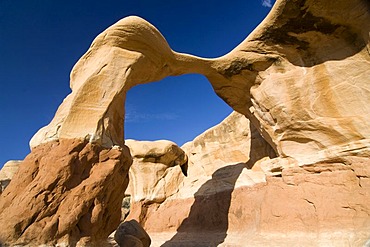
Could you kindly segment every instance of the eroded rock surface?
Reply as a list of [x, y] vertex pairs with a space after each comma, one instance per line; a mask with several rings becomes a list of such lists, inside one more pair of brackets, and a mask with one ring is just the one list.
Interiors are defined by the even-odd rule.
[[131, 195], [131, 201], [147, 203], [160, 202], [164, 201], [166, 198], [178, 191], [179, 184], [183, 178], [183, 173], [181, 167], [187, 164], [187, 157], [184, 151], [173, 142], [164, 140], [156, 141], [144, 141], [126, 140], [125, 143], [129, 148], [133, 159], [133, 163], [130, 169], [130, 181], [127, 193]]
[[34, 148], [21, 164], [18, 173], [13, 177], [12, 181], [0, 197], [0, 242], [4, 244], [12, 244], [16, 243], [21, 245], [30, 244], [34, 246], [40, 244], [47, 244], [88, 245], [98, 244], [119, 226], [121, 204], [128, 181], [128, 170], [132, 162], [127, 148], [115, 148], [107, 149], [95, 144], [91, 144], [85, 141], [75, 140], [62, 140], [58, 142], [50, 142]]
[[[253, 149], [244, 149], [239, 147], [253, 147], [251, 137], [259, 134], [255, 130], [248, 131], [249, 122], [243, 119], [236, 125], [228, 125], [231, 118], [238, 122], [237, 118], [244, 116], [234, 113], [224, 121], [196, 138], [193, 142], [184, 146], [195, 148], [200, 142], [204, 156], [188, 153], [189, 160], [188, 177], [183, 177], [179, 182], [170, 177], [165, 178], [168, 183], [178, 183], [179, 190], [161, 202], [146, 204], [133, 202], [129, 218], [139, 220], [153, 240], [152, 246], [226, 246], [267, 246], [273, 243], [277, 246], [348, 246], [364, 246], [370, 239], [370, 159], [361, 157], [348, 156], [329, 163], [325, 162], [302, 166], [292, 163], [280, 169], [278, 173], [265, 172], [258, 167], [248, 167], [248, 154], [253, 153]], [[259, 159], [274, 166], [275, 160], [269, 158], [271, 148], [261, 137], [255, 136], [259, 148], [255, 151], [260, 154]], [[228, 152], [237, 156], [228, 158], [230, 162], [220, 163], [219, 151], [213, 144], [219, 138], [223, 138], [225, 146], [227, 142], [235, 144], [229, 146]], [[247, 131], [240, 132], [232, 128], [244, 126]], [[223, 133], [222, 137], [209, 133]], [[232, 147], [241, 152], [233, 152]], [[222, 132], [227, 125], [228, 131]]]
[[0, 171], [0, 195], [8, 185], [16, 172], [18, 171], [19, 166], [22, 161], [20, 160], [13, 160], [6, 162], [3, 167]]
[[275, 157], [276, 155], [274, 151], [268, 143], [263, 139], [255, 128], [245, 116], [237, 112], [233, 112], [219, 124], [209, 129], [197, 137], [192, 141], [183, 145], [182, 147], [189, 157], [189, 173], [196, 177], [199, 171], [193, 169], [191, 164], [202, 164], [206, 176], [211, 176], [214, 171], [228, 164], [244, 163], [248, 162], [248, 166], [252, 166], [258, 160], [264, 157]]
[[[148, 232], [174, 231], [180, 226], [182, 221], [188, 216], [190, 208], [194, 202], [194, 198], [212, 198], [212, 200], [206, 200], [196, 206], [204, 209], [204, 216], [199, 216], [201, 220], [196, 225], [189, 224], [188, 227], [203, 230], [209, 229], [218, 230], [225, 227], [225, 215], [230, 205], [230, 193], [236, 187], [266, 182], [264, 173], [260, 171], [254, 172], [248, 169], [249, 165], [259, 159], [273, 157], [275, 152], [253, 127], [251, 131], [249, 120], [239, 113], [234, 112], [219, 124], [210, 129], [182, 147], [188, 157], [186, 175], [179, 167], [175, 167], [170, 171], [159, 177], [157, 183], [165, 182], [165, 186], [175, 188], [159, 201], [150, 200], [151, 196], [132, 201], [128, 219], [136, 219]], [[146, 174], [147, 178], [141, 178], [142, 187], [146, 187], [147, 181], [152, 183], [154, 175]], [[132, 173], [133, 181], [135, 176], [144, 176], [144, 173]], [[143, 144], [154, 147], [156, 143], [143, 142]], [[141, 142], [135, 142], [137, 145], [136, 149], [140, 149]], [[135, 152], [128, 142], [133, 154]], [[148, 148], [141, 148], [142, 150], [151, 150]], [[132, 189], [132, 197], [136, 196]], [[238, 177], [244, 178], [237, 182]], [[252, 155], [252, 146], [254, 150]]]
[[341, 156], [352, 155], [368, 157], [370, 142], [369, 85], [370, 69], [369, 38], [370, 24], [369, 3], [365, 0], [327, 2], [323, 0], [278, 0], [265, 20], [238, 46], [234, 50], [222, 57], [214, 59], [204, 59], [172, 51], [158, 30], [143, 19], [136, 17], [125, 18], [110, 27], [96, 38], [87, 52], [74, 67], [71, 74], [71, 84], [72, 92], [59, 108], [52, 122], [36, 134], [31, 141], [31, 146], [60, 138], [86, 138], [108, 147], [114, 144], [122, 145], [125, 94], [132, 86], [159, 80], [167, 76], [189, 73], [201, 73], [209, 79], [217, 94], [236, 110], [250, 118], [253, 124], [281, 157], [295, 158], [301, 164], [309, 164]]
[[[124, 103], [127, 91], [133, 86], [158, 80], [168, 76], [189, 73], [203, 74], [209, 79], [216, 93], [238, 112], [248, 117], [253, 125], [247, 129], [240, 130], [243, 120], [236, 119], [221, 127], [222, 131], [211, 130], [201, 138], [184, 147], [188, 153], [188, 178], [177, 169], [172, 177], [183, 176], [177, 182], [179, 191], [151, 204], [146, 211], [140, 211], [139, 221], [152, 231], [175, 230], [180, 231], [166, 245], [181, 239], [181, 232], [186, 233], [191, 229], [217, 230], [221, 233], [213, 242], [219, 244], [226, 239], [226, 232], [233, 229], [231, 222], [247, 232], [259, 233], [274, 232], [278, 225], [282, 231], [313, 231], [321, 236], [324, 230], [336, 231], [338, 225], [346, 229], [338, 231], [340, 236], [351, 244], [360, 242], [367, 237], [369, 216], [368, 175], [370, 151], [370, 85], [367, 81], [370, 77], [370, 8], [368, 0], [338, 1], [314, 0], [277, 0], [270, 14], [241, 44], [228, 54], [219, 58], [205, 59], [172, 51], [163, 37], [155, 27], [139, 17], [124, 18], [101, 33], [71, 71], [71, 92], [58, 109], [51, 123], [38, 131], [30, 142], [32, 152], [21, 165], [20, 170], [0, 198], [0, 241], [12, 243], [78, 243], [82, 245], [102, 241], [118, 224], [120, 207], [126, 184], [127, 170], [131, 163], [130, 155], [124, 145]], [[231, 125], [235, 130], [221, 135]], [[352, 232], [352, 240], [346, 232]]]

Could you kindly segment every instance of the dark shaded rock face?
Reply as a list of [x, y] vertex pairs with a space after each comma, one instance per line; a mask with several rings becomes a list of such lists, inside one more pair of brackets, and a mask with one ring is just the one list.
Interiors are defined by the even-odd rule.
[[76, 244], [89, 245], [98, 244], [106, 239], [110, 233], [116, 229], [119, 224], [123, 196], [128, 183], [128, 170], [132, 162], [129, 151], [126, 147], [107, 149], [84, 141], [76, 140], [62, 140], [41, 145], [33, 149], [31, 153], [27, 156], [9, 185], [0, 197], [0, 240], [2, 244], [49, 244], [64, 243], [72, 246]]
[[151, 243], [151, 240], [149, 236], [146, 232], [138, 222], [134, 220], [130, 220], [123, 223], [119, 226], [114, 236], [115, 240], [119, 245], [121, 247], [149, 247]]

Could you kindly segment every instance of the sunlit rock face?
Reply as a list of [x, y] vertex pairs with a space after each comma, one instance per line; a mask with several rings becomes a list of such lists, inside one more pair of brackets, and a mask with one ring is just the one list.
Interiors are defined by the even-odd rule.
[[82, 138], [109, 148], [113, 145], [123, 145], [124, 105], [127, 91], [133, 86], [160, 80], [168, 76], [194, 72], [202, 73], [209, 68], [206, 64], [206, 60], [172, 51], [164, 38], [156, 28], [142, 18], [131, 16], [119, 21], [97, 36], [88, 50], [79, 60], [72, 70], [70, 85], [72, 93], [68, 95], [58, 109], [52, 121], [46, 126], [40, 129], [33, 137], [30, 142], [31, 149], [42, 143], [63, 138]]
[[34, 148], [21, 164], [18, 171], [9, 185], [2, 194], [0, 198], [0, 243], [36, 246], [41, 244], [74, 246], [77, 244], [81, 246], [101, 245], [111, 232], [119, 225], [121, 204], [128, 181], [128, 170], [132, 161], [127, 148], [118, 148], [106, 149], [98, 145], [79, 140], [66, 140], [62, 139], [58, 142], [50, 142]]
[[[234, 112], [224, 120], [224, 121], [208, 130], [180, 148], [167, 141], [147, 142], [134, 141], [130, 140], [126, 142], [133, 155], [133, 166], [151, 167], [150, 173], [136, 170], [130, 171], [130, 181], [134, 188], [128, 190], [132, 197], [137, 199], [132, 200], [128, 219], [134, 219], [143, 225], [146, 230], [152, 233], [175, 231], [181, 226], [183, 221], [187, 218], [195, 199], [206, 198], [202, 203], [197, 203], [199, 218], [198, 222], [190, 221], [185, 228], [191, 231], [198, 230], [202, 232], [209, 230], [221, 232], [225, 230], [225, 216], [230, 205], [230, 193], [236, 188], [254, 185], [267, 182], [263, 171], [254, 171], [250, 169], [253, 163], [260, 159], [269, 159], [275, 155], [273, 150], [254, 128], [250, 129], [250, 122], [244, 115]], [[154, 160], [153, 156], [154, 152], [161, 155], [156, 155], [167, 161], [171, 166], [167, 165], [165, 172], [161, 171], [152, 163]], [[135, 193], [138, 180], [141, 188], [152, 188], [153, 192], [145, 197], [141, 190], [137, 196]], [[157, 195], [160, 188], [168, 193], [161, 193], [160, 199], [154, 200], [153, 196]], [[151, 163], [143, 162], [146, 158], [149, 162], [151, 157]], [[183, 158], [186, 153], [187, 160]], [[242, 178], [237, 182], [238, 177]]]
[[[278, 225], [280, 240], [283, 233], [296, 231], [317, 234], [323, 238], [314, 237], [306, 241], [325, 239], [325, 231], [338, 232], [337, 242], [344, 240], [350, 244], [364, 243], [369, 231], [369, 212], [370, 102], [370, 46], [369, 42], [370, 20], [370, 3], [366, 0], [340, 1], [312, 0], [277, 0], [269, 15], [242, 43], [229, 53], [219, 58], [205, 59], [172, 51], [159, 31], [149, 23], [138, 17], [126, 17], [102, 32], [73, 68], [70, 83], [72, 91], [61, 104], [51, 122], [36, 133], [30, 143], [32, 151], [0, 198], [0, 226], [0, 241], [8, 243], [78, 243], [84, 246], [104, 240], [119, 223], [120, 206], [127, 182], [127, 171], [132, 159], [123, 141], [124, 103], [127, 91], [133, 86], [159, 80], [171, 75], [198, 73], [206, 76], [219, 96], [241, 115], [233, 115], [226, 121], [182, 148], [188, 157], [188, 166], [163, 164], [158, 171], [167, 177], [166, 171], [175, 171], [164, 184], [172, 184], [171, 193], [142, 189], [142, 198], [154, 201], [144, 212], [141, 203], [138, 221], [151, 231], [176, 230], [180, 233], [188, 233], [190, 228], [220, 232], [213, 244], [219, 244], [227, 240], [227, 232], [236, 229], [246, 232], [258, 233], [255, 240], [263, 246], [263, 236], [274, 238]], [[166, 245], [182, 240], [176, 234]], [[162, 176], [156, 176], [152, 183]]]
[[[146, 198], [140, 193], [140, 200], [132, 201], [128, 219], [138, 221], [151, 236], [153, 246], [206, 246], [210, 244], [214, 246], [267, 246], [277, 242], [277, 246], [320, 246], [341, 246], [345, 245], [362, 246], [370, 239], [370, 159], [362, 157], [350, 156], [330, 162], [321, 162], [309, 165], [298, 166], [297, 163], [285, 160], [285, 167], [277, 166], [281, 160], [274, 158], [273, 150], [254, 128], [250, 128], [250, 122], [242, 115], [234, 112], [218, 125], [208, 130], [183, 146], [188, 158], [187, 176], [177, 169], [157, 177], [157, 183], [178, 187], [167, 196], [157, 201], [152, 200], [152, 195], [148, 194]], [[131, 177], [139, 176], [142, 188], [152, 183], [154, 175], [148, 177], [148, 173], [135, 173]], [[149, 151], [148, 146], [154, 147], [157, 143], [136, 142], [136, 149]], [[136, 190], [130, 190], [133, 198]], [[270, 169], [265, 169], [264, 165], [269, 165]]]
[[0, 171], [0, 195], [8, 185], [16, 172], [17, 172], [18, 169], [20, 164], [23, 161], [17, 160], [13, 160], [6, 162]]
[[369, 156], [369, 150], [370, 90], [368, 80], [370, 76], [369, 36], [370, 26], [369, 3], [365, 0], [327, 2], [323, 0], [298, 0], [292, 1], [278, 0], [271, 12], [261, 24], [234, 50], [222, 57], [214, 59], [204, 59], [172, 51], [163, 37], [156, 28], [141, 18], [135, 17], [124, 18], [106, 30], [96, 38], [87, 52], [77, 63], [71, 73], [71, 86], [72, 92], [61, 105], [51, 123], [39, 131], [31, 140], [31, 147], [60, 138], [85, 138], [108, 147], [112, 145], [123, 145], [124, 95], [132, 86], [159, 80], [167, 76], [191, 73], [199, 73], [207, 76], [218, 95], [239, 112], [250, 118], [253, 124], [281, 157], [292, 157], [302, 164], [307, 164], [340, 156], [351, 155]]
[[[219, 70], [227, 80], [217, 82], [209, 77], [218, 94], [228, 102], [237, 110], [249, 116], [256, 127], [260, 128], [263, 136], [275, 149], [280, 157], [292, 157], [304, 164], [310, 164], [320, 160], [331, 159], [338, 156], [352, 155], [369, 156], [369, 139], [370, 135], [369, 120], [370, 116], [369, 99], [370, 85], [367, 80], [370, 76], [369, 36], [370, 26], [369, 3], [365, 1], [309, 1], [298, 0], [294, 1], [277, 1], [270, 14], [246, 40], [222, 59], [230, 62]], [[268, 61], [254, 61], [259, 59]]]
[[184, 151], [173, 142], [163, 140], [157, 141], [144, 141], [126, 140], [125, 142], [128, 147], [133, 158], [133, 163], [130, 169], [130, 178], [129, 189], [125, 192], [131, 195], [131, 202], [142, 202], [148, 204], [156, 202], [163, 202], [168, 197], [178, 191], [179, 184], [183, 181], [183, 175], [182, 166], [187, 165], [187, 157]]

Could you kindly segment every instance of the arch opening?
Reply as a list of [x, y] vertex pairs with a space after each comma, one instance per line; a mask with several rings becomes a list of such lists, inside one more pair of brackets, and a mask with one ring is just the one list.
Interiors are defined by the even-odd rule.
[[125, 139], [146, 140], [150, 141], [159, 140], [169, 140], [175, 142], [179, 147], [188, 141], [192, 141], [197, 136], [213, 126], [219, 123], [234, 110], [215, 94], [211, 85], [208, 80], [204, 76], [197, 74], [187, 74], [185, 75], [167, 77], [160, 81], [135, 86], [127, 92], [125, 104], [125, 121], [124, 125]]

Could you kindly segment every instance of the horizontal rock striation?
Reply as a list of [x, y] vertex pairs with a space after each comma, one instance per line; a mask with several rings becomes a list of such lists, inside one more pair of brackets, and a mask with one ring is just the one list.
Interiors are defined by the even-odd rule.
[[[267, 246], [276, 241], [276, 246], [348, 246], [364, 246], [370, 238], [370, 160], [364, 157], [348, 156], [331, 161], [299, 166], [295, 163], [288, 163], [278, 171], [266, 172], [258, 165], [262, 162], [274, 167], [275, 159], [270, 159], [272, 149], [259, 135], [257, 131], [249, 128], [249, 121], [239, 114], [233, 113], [221, 123], [202, 134], [182, 147], [188, 154], [188, 178], [178, 172], [179, 179], [174, 176], [166, 176], [160, 179], [172, 185], [177, 183], [178, 190], [161, 201], [145, 203], [151, 197], [132, 202], [128, 218], [138, 220], [153, 239], [153, 246]], [[253, 160], [253, 167], [249, 166], [249, 155], [255, 152], [260, 155]], [[227, 146], [225, 157], [215, 143]], [[153, 178], [141, 179], [143, 188]]]
[[[19, 170], [0, 198], [0, 239], [1, 243], [22, 244], [32, 243], [49, 244], [62, 243], [88, 245], [104, 240], [119, 223], [120, 205], [128, 182], [127, 173], [132, 159], [124, 142], [124, 104], [127, 91], [133, 86], [160, 80], [167, 76], [194, 73], [206, 75], [218, 95], [243, 117], [234, 115], [225, 122], [184, 147], [188, 157], [188, 166], [168, 164], [166, 159], [150, 159], [144, 162], [154, 163], [162, 181], [172, 171], [171, 178], [163, 183], [167, 189], [158, 193], [149, 189], [156, 179], [141, 189], [140, 201], [148, 200], [153, 204], [139, 204], [139, 222], [152, 232], [171, 228], [186, 233], [189, 229], [218, 230], [220, 235], [213, 239], [215, 245], [224, 242], [228, 230], [237, 229], [254, 233], [299, 231], [319, 233], [341, 226], [348, 232], [356, 232], [350, 244], [365, 239], [361, 232], [369, 226], [369, 204], [370, 104], [370, 5], [368, 0], [277, 0], [269, 15], [240, 45], [224, 56], [213, 59], [205, 59], [172, 51], [164, 38], [154, 26], [139, 17], [126, 17], [99, 34], [72, 70], [70, 85], [72, 91], [61, 104], [51, 122], [36, 133], [30, 142], [32, 152], [20, 166]], [[177, 241], [182, 238], [178, 233], [166, 245]], [[151, 199], [149, 193], [155, 193]]]

